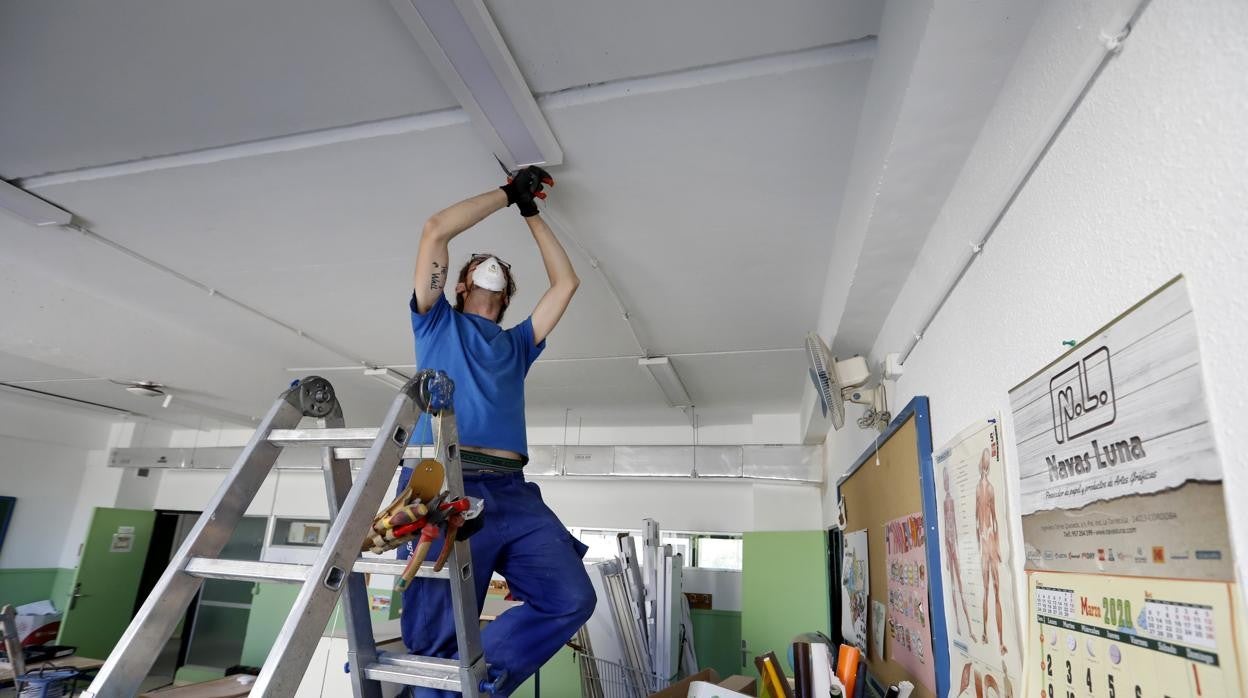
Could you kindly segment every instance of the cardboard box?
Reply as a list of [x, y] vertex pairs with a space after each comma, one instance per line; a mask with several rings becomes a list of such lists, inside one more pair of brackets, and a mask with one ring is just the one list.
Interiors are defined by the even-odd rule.
[[687, 698], [691, 684], [696, 681], [716, 683], [720, 678], [714, 669], [708, 668], [673, 684], [667, 688], [651, 694], [648, 698]]
[[702, 681], [696, 681], [691, 684], [686, 698], [752, 698], [752, 694], [746, 694], [731, 690], [719, 685]]
[[16, 625], [18, 637], [22, 646], [37, 646], [55, 642], [60, 626], [62, 614], [56, 610], [53, 603], [49, 600], [30, 603], [17, 607]]
[[732, 675], [719, 682], [719, 686], [732, 691], [750, 696], [755, 696], [756, 692], [755, 677], [740, 675]]
[[691, 609], [696, 609], [709, 610], [713, 609], [713, 598], [711, 594], [707, 593], [697, 593], [685, 592], [685, 596]]

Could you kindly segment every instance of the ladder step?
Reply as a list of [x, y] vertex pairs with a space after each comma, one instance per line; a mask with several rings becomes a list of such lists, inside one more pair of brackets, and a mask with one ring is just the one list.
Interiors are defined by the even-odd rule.
[[[334, 428], [330, 429], [294, 429], [274, 430], [270, 433], [269, 442], [284, 447], [313, 446], [329, 446], [334, 448], [334, 457], [345, 460], [364, 460], [378, 433], [377, 428]], [[425, 455], [419, 446], [410, 446], [404, 451], [403, 459], [420, 459]]]
[[[461, 666], [457, 660], [388, 653], [384, 652], [379, 655], [377, 662], [367, 665], [364, 670], [364, 678], [390, 683], [433, 688], [461, 692]], [[479, 658], [476, 664], [469, 668], [469, 673], [475, 675], [474, 668], [483, 661]]]
[[378, 434], [378, 428], [310, 428], [308, 429], [275, 429], [271, 431], [268, 439], [270, 443], [282, 446], [326, 446], [368, 448], [372, 446]]
[[[196, 577], [258, 582], [262, 581], [296, 583], [303, 583], [306, 579], [311, 566], [306, 564], [202, 558], [190, 558], [184, 569], [185, 573]], [[380, 558], [359, 558], [353, 568], [356, 572], [374, 574], [401, 575], [406, 565], [406, 561]], [[434, 573], [432, 562], [425, 562], [417, 573], [417, 577], [449, 579], [449, 567]]]

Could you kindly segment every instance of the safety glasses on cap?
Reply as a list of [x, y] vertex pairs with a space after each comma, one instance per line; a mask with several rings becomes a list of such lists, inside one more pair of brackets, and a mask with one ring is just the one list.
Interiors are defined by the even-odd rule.
[[470, 258], [469, 264], [478, 263], [490, 258], [494, 258], [502, 266], [506, 273], [507, 285], [506, 289], [508, 298], [515, 294], [516, 290], [516, 285], [511, 274], [511, 265], [492, 254], [488, 253], [475, 253]]
[[496, 259], [503, 268], [510, 271], [512, 266], [508, 263], [498, 258], [494, 255], [489, 253], [474, 253], [470, 259], [470, 263], [473, 263], [483, 261], [492, 257]]

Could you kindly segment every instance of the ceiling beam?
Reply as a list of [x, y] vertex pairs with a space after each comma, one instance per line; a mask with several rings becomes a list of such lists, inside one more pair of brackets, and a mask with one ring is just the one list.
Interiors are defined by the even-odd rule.
[[840, 213], [833, 228], [833, 247], [818, 328], [820, 334], [831, 338], [834, 355], [865, 354], [871, 347], [909, 274], [978, 136], [1035, 21], [1041, 5], [1020, 0], [986, 4], [888, 1], [882, 20], [880, 40], [857, 135], [857, 143]]
[[563, 152], [482, 0], [391, 0], [391, 4], [450, 90], [471, 118], [473, 125], [493, 153], [512, 172], [526, 165], [558, 165], [563, 163]]

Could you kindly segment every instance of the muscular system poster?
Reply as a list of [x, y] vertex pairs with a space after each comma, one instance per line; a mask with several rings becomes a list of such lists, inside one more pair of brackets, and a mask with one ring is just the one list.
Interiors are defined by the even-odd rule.
[[1022, 655], [1019, 618], [1014, 601], [1015, 582], [1010, 559], [1015, 546], [1010, 535], [1010, 509], [998, 419], [992, 418], [968, 427], [936, 453], [935, 463], [944, 601], [950, 658], [951, 697], [977, 687], [997, 685], [997, 695], [1009, 695], [1019, 684]]

